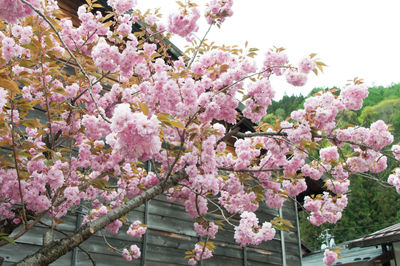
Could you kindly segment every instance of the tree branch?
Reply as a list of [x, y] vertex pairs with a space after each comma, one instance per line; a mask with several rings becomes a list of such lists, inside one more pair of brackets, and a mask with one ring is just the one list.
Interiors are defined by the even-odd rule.
[[282, 168], [278, 168], [262, 169], [246, 169], [236, 170], [232, 168], [224, 167], [218, 167], [218, 170], [224, 171], [239, 172], [249, 173], [260, 172], [278, 172], [283, 170]]
[[182, 172], [178, 172], [167, 180], [158, 184], [144, 192], [140, 195], [130, 200], [123, 205], [111, 211], [107, 214], [94, 221], [90, 222], [73, 235], [51, 243], [47, 246], [43, 247], [33, 254], [28, 256], [19, 262], [18, 262], [13, 265], [23, 265], [27, 266], [36, 265], [45, 265], [50, 264], [88, 239], [94, 234], [115, 220], [125, 215], [129, 212], [159, 195], [164, 191], [174, 186], [186, 176]]

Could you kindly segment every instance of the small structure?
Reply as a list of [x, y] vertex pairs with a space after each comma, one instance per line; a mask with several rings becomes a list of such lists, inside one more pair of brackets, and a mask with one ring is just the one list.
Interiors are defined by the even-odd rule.
[[348, 244], [348, 248], [353, 248], [358, 247], [362, 248], [374, 246], [380, 246], [382, 251], [380, 256], [376, 257], [372, 260], [375, 264], [370, 265], [384, 265], [382, 266], [400, 265], [400, 223], [398, 223], [375, 232], [353, 241]]
[[[362, 266], [383, 265], [381, 264], [376, 264], [371, 260], [383, 253], [380, 248], [375, 246], [362, 248], [357, 248], [349, 249], [344, 245], [339, 247], [342, 258], [339, 258], [335, 263], [335, 265], [358, 266]], [[304, 255], [302, 260], [303, 266], [319, 266], [324, 265], [323, 261], [324, 255], [324, 250], [310, 253]]]
[[[400, 265], [400, 223], [385, 228], [358, 239], [347, 242], [339, 246], [342, 258], [338, 259], [335, 265], [358, 266], [391, 266]], [[302, 261], [304, 266], [313, 266], [322, 265], [322, 261], [324, 256], [324, 250], [303, 254], [303, 259]]]

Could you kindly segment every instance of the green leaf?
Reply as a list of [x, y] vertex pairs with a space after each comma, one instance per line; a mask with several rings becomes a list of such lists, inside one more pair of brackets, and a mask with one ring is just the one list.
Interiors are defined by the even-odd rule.
[[2, 233], [2, 235], [0, 235], [0, 239], [2, 239], [13, 245], [16, 245], [16, 243], [14, 239], [9, 237], [8, 235]]

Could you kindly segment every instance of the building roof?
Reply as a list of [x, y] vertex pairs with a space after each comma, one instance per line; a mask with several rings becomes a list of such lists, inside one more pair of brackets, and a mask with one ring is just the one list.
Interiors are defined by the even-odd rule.
[[[345, 247], [340, 247], [340, 251], [342, 258], [339, 258], [335, 263], [335, 265], [342, 265], [340, 264], [352, 265], [373, 260], [377, 256], [381, 255], [382, 251], [379, 247], [373, 247], [357, 248], [349, 249]], [[320, 251], [313, 254], [311, 254], [302, 258], [302, 266], [318, 266], [323, 265], [324, 251]]]
[[385, 228], [363, 237], [355, 240], [349, 243], [348, 246], [349, 248], [360, 247], [365, 247], [379, 245], [387, 243], [395, 242], [400, 241], [400, 223], [393, 225]]

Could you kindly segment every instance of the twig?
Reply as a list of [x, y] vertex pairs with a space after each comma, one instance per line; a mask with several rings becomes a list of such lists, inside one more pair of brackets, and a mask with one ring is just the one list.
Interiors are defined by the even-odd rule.
[[110, 244], [106, 238], [105, 233], [104, 235], [103, 230], [100, 230], [102, 236], [105, 242], [109, 247], [110, 248], [115, 251], [120, 252], [121, 252], [121, 251]]
[[194, 55], [189, 63], [187, 67], [187, 69], [191, 69], [190, 68], [196, 57], [202, 45], [205, 40], [206, 37], [210, 31], [213, 24], [210, 24], [210, 25], [207, 31], [203, 37], [196, 50]]
[[274, 68], [290, 68], [287, 66], [271, 66], [264, 70], [256, 73], [251, 74], [240, 79], [225, 87], [217, 91], [214, 96], [227, 90], [233, 86], [241, 82], [246, 79], [250, 78], [254, 76], [259, 75], [268, 71], [270, 71]]
[[218, 167], [218, 170], [224, 171], [239, 172], [247, 173], [262, 172], [279, 172], [283, 170], [282, 168], [276, 168], [258, 169], [246, 169], [236, 170], [232, 168], [226, 167]]
[[215, 203], [210, 199], [206, 197], [205, 197], [208, 201], [215, 205], [220, 211], [221, 214], [226, 222], [233, 227], [237, 227], [235, 225], [230, 222], [228, 218], [226, 218], [226, 217], [223, 210], [222, 209], [219, 205]]
[[[27, 225], [24, 229], [14, 236], [11, 238], [14, 240], [16, 240], [27, 232], [37, 224], [47, 211], [40, 213], [32, 223]], [[10, 243], [6, 241], [2, 241], [1, 243], [0, 241], [0, 247], [6, 245]]]
[[283, 132], [273, 132], [269, 131], [271, 132], [261, 132], [243, 133], [239, 132], [234, 135], [240, 138], [254, 137], [269, 136], [287, 136], [287, 133]]
[[19, 170], [18, 163], [17, 154], [15, 146], [15, 135], [14, 137], [15, 126], [13, 118], [14, 105], [14, 101], [11, 101], [11, 113], [10, 111], [11, 119], [10, 117], [11, 123], [11, 129], [12, 145], [12, 149], [14, 160], [15, 167], [17, 175], [18, 183], [18, 187], [22, 209], [22, 210], [24, 229], [27, 229], [27, 225], [28, 221], [27, 221], [25, 205], [23, 197], [21, 182], [21, 176]]

